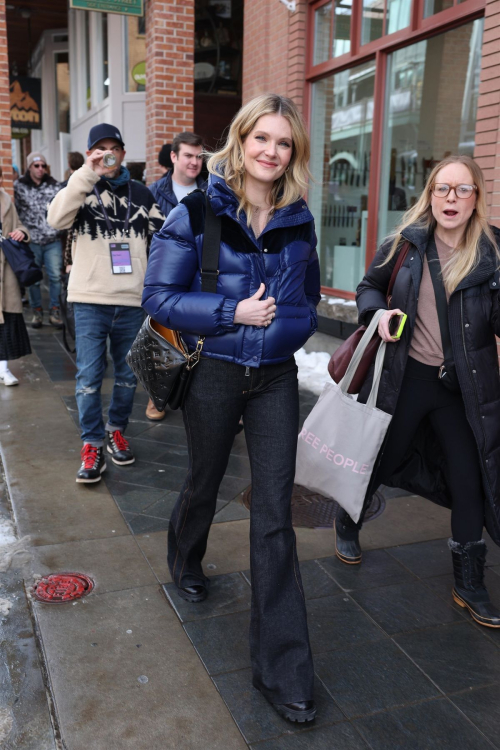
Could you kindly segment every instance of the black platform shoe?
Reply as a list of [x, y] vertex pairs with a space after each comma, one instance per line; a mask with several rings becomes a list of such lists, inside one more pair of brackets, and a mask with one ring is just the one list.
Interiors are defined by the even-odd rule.
[[[359, 541], [359, 530], [355, 527], [354, 523], [345, 513], [341, 513], [335, 520], [335, 553], [339, 560], [347, 564], [360, 564], [362, 560], [362, 552]], [[346, 515], [349, 519], [350, 523], [345, 522]]]
[[311, 721], [315, 718], [317, 710], [314, 700], [303, 701], [285, 704], [272, 704], [276, 711], [283, 717], [292, 722], [302, 723]]
[[452, 555], [455, 584], [452, 593], [454, 601], [460, 606], [467, 609], [475, 621], [484, 626], [494, 628], [500, 628], [500, 611], [491, 603], [488, 592], [484, 584], [484, 572], [487, 548], [484, 540], [468, 543], [462, 546], [451, 538], [448, 543]]
[[207, 588], [201, 584], [196, 584], [183, 587], [177, 587], [177, 592], [180, 597], [189, 602], [196, 603], [204, 601], [206, 599], [208, 592]]

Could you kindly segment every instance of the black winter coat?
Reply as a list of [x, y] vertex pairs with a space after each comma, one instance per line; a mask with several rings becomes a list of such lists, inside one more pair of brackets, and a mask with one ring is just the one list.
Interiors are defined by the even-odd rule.
[[[448, 309], [450, 333], [455, 364], [468, 420], [476, 440], [483, 478], [486, 528], [496, 543], [500, 545], [500, 382], [497, 347], [495, 335], [500, 335], [500, 310], [499, 301], [500, 277], [495, 249], [485, 237], [481, 247], [481, 259], [478, 265], [458, 286], [450, 297]], [[425, 229], [412, 225], [404, 230], [403, 238], [412, 244], [394, 286], [391, 307], [400, 309], [409, 316], [400, 341], [387, 346], [377, 405], [382, 410], [393, 415], [396, 408], [415, 324], [419, 291], [429, 234]], [[427, 498], [443, 506], [451, 507], [451, 498], [446, 484], [444, 454], [429, 421], [424, 419], [406, 456], [388, 484]], [[357, 302], [360, 323], [366, 325], [376, 309], [387, 309], [386, 294], [396, 255], [387, 265], [380, 267], [392, 245], [389, 239], [382, 245], [357, 290]], [[359, 396], [360, 402], [366, 402], [372, 384], [369, 376]], [[367, 498], [376, 489], [372, 482]], [[500, 231], [492, 227], [499, 241]]]

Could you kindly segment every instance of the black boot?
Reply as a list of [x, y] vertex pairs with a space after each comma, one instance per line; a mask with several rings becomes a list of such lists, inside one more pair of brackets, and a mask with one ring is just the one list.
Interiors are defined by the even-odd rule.
[[286, 704], [273, 704], [276, 711], [284, 718], [292, 722], [304, 723], [314, 720], [317, 710], [314, 701], [310, 700]]
[[452, 555], [455, 583], [452, 593], [454, 601], [460, 606], [467, 609], [475, 621], [484, 626], [495, 628], [500, 628], [500, 612], [490, 601], [489, 595], [484, 583], [484, 572], [487, 548], [484, 540], [472, 542], [462, 545], [450, 539], [448, 543]]
[[345, 511], [340, 510], [335, 521], [335, 553], [339, 560], [347, 564], [360, 564], [362, 559], [362, 552], [359, 541], [359, 528], [351, 518]]

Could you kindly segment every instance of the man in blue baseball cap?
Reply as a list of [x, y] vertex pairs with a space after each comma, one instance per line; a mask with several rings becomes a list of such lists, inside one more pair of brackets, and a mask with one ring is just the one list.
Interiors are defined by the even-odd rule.
[[[82, 463], [75, 480], [80, 483], [97, 483], [106, 467], [104, 447], [115, 465], [124, 466], [133, 463], [135, 459], [124, 433], [133, 405], [136, 380], [125, 359], [143, 321], [141, 299], [149, 244], [153, 234], [161, 229], [164, 218], [152, 194], [144, 185], [131, 179], [129, 171], [123, 164], [126, 155], [120, 131], [113, 125], [103, 123], [93, 127], [89, 132], [86, 163], [70, 176], [67, 186], [60, 191], [49, 207], [48, 222], [59, 229], [72, 229], [72, 266], [68, 287], [68, 300], [74, 305], [77, 355], [76, 396], [83, 442]], [[104, 374], [106, 347], [108, 337], [114, 368], [114, 385], [106, 426], [102, 418], [101, 387]]]

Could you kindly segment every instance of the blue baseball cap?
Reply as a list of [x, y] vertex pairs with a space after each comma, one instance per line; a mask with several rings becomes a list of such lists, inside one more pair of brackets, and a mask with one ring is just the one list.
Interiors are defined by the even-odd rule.
[[102, 123], [92, 127], [89, 133], [87, 146], [88, 150], [92, 149], [98, 142], [104, 139], [113, 139], [119, 142], [123, 148], [125, 146], [120, 131], [113, 125], [106, 123]]

